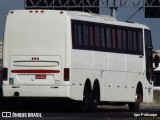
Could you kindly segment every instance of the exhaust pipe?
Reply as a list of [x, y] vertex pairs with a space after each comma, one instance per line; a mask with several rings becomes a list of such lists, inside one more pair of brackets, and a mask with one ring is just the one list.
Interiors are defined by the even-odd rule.
[[14, 92], [14, 97], [19, 97], [19, 92]]

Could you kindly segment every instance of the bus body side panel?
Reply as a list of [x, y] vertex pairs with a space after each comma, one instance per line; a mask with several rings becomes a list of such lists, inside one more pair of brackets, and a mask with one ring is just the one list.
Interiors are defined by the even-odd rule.
[[[85, 83], [87, 79], [91, 81], [91, 85], [93, 88], [93, 84], [96, 79], [99, 81], [100, 85], [100, 96], [101, 101], [112, 101], [119, 102], [117, 101], [126, 102], [131, 102], [135, 101], [135, 93], [138, 81], [140, 80], [135, 79], [140, 76], [139, 74], [143, 67], [142, 68], [143, 59], [136, 63], [142, 66], [129, 67], [128, 63], [129, 64], [135, 60], [140, 58], [138, 57], [140, 56], [134, 56], [130, 59], [126, 59], [127, 54], [123, 54], [111, 53], [94, 51], [80, 50], [73, 49], [72, 52], [71, 64], [72, 66], [72, 72], [71, 77], [72, 75], [71, 85], [72, 83], [71, 94], [72, 98], [78, 100], [82, 100], [83, 98], [83, 91]], [[127, 57], [131, 56], [133, 55], [127, 55], [129, 56]], [[85, 62], [80, 62], [83, 61]]]
[[[72, 77], [70, 82], [71, 82], [70, 84], [72, 85], [71, 92], [71, 97], [74, 99], [79, 100], [83, 100], [83, 91], [85, 82], [87, 79], [91, 79], [90, 75], [91, 76], [92, 76], [91, 72], [93, 72], [89, 69], [92, 67], [92, 52], [83, 50], [78, 50], [74, 49], [72, 50], [71, 51], [71, 75]], [[85, 62], [82, 62], [83, 61]], [[96, 77], [96, 74], [95, 75]]]
[[100, 96], [101, 101], [106, 101], [125, 102], [134, 102], [135, 100], [136, 91], [138, 83], [140, 82], [142, 83], [143, 91], [143, 97], [144, 95], [143, 101], [146, 102], [151, 102], [149, 101], [147, 89], [148, 91], [148, 81], [146, 80], [144, 66], [144, 58], [145, 56], [130, 54], [124, 54], [104, 52], [93, 51], [87, 50], [73, 49], [71, 53], [71, 60], [72, 74], [72, 79], [71, 84], [73, 84], [71, 92], [72, 96], [73, 97], [78, 100], [82, 100], [83, 91], [85, 82], [88, 78], [90, 81], [92, 87], [95, 80], [98, 79], [98, 80], [100, 84]]

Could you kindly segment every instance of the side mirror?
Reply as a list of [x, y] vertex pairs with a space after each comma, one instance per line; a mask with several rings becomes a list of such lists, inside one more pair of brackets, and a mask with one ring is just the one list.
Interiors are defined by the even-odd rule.
[[157, 55], [155, 55], [154, 60], [154, 64], [155, 68], [159, 67], [159, 56]]

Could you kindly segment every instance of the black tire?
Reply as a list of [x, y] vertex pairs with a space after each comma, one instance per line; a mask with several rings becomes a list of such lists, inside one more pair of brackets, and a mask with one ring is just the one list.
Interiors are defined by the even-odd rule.
[[136, 92], [136, 101], [131, 103], [128, 103], [129, 111], [138, 111], [140, 106], [140, 103], [142, 99], [142, 94], [140, 89], [137, 89]]
[[89, 109], [89, 105], [91, 98], [91, 94], [88, 87], [85, 85], [83, 95], [83, 100], [81, 104], [81, 108], [83, 112], [87, 112]]
[[95, 112], [97, 110], [97, 106], [99, 101], [99, 91], [97, 86], [95, 85], [94, 84], [93, 89], [91, 95], [91, 99], [90, 106], [89, 107], [90, 111]]

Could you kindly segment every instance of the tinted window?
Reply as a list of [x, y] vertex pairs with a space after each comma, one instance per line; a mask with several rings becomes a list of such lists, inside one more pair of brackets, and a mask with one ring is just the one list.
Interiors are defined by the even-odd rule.
[[101, 27], [101, 45], [104, 49], [105, 47], [105, 31], [104, 27]]
[[134, 51], [137, 51], [138, 47], [137, 42], [137, 32], [133, 32], [133, 39]]
[[82, 27], [79, 23], [77, 27], [78, 27], [78, 44], [81, 45], [82, 45]]
[[132, 51], [133, 49], [133, 42], [132, 37], [133, 39], [132, 35], [132, 31], [128, 31], [128, 50]]
[[95, 47], [100, 47], [100, 33], [99, 26], [95, 26]]
[[94, 45], [94, 37], [93, 30], [93, 26], [89, 26], [89, 36], [90, 46], [93, 47]]
[[118, 29], [117, 32], [117, 43], [118, 49], [122, 49], [122, 31]]
[[89, 44], [89, 39], [88, 30], [88, 26], [87, 25], [83, 25], [83, 42], [84, 46], [88, 46]]
[[111, 40], [111, 29], [110, 28], [106, 28], [106, 38], [107, 44], [107, 48], [111, 48], [112, 43]]
[[138, 46], [139, 52], [142, 52], [143, 50], [143, 41], [142, 32], [138, 32]]
[[122, 33], [123, 37], [123, 49], [126, 50], [127, 48], [127, 35], [125, 30], [123, 30], [123, 35]]
[[75, 24], [73, 24], [73, 38], [74, 42], [73, 40], [75, 46], [76, 45], [78, 44], [77, 35], [77, 25]]
[[[72, 39], [73, 49], [79, 49], [90, 50], [114, 52], [128, 54], [135, 54], [139, 55], [143, 53], [143, 34], [142, 29], [138, 29], [120, 26], [113, 25], [109, 25], [98, 23], [81, 21], [77, 20], [73, 20], [71, 28], [72, 28]], [[151, 35], [149, 30], [144, 30], [145, 44], [147, 46], [152, 47]], [[108, 26], [106, 27], [103, 26]]]
[[112, 36], [113, 48], [116, 48], [116, 43], [117, 45], [116, 40], [116, 30], [114, 29], [112, 29]]

